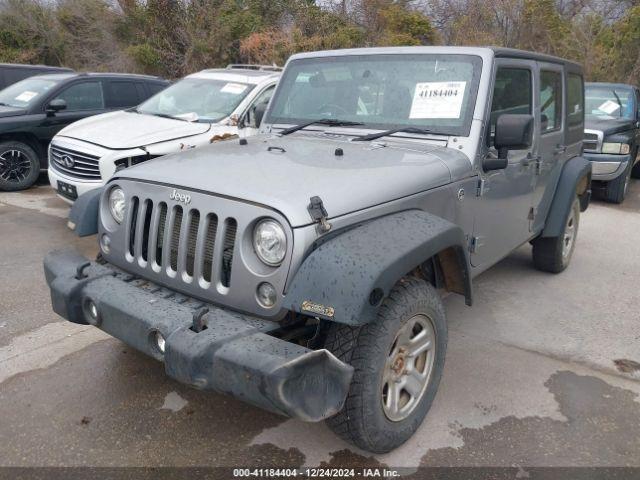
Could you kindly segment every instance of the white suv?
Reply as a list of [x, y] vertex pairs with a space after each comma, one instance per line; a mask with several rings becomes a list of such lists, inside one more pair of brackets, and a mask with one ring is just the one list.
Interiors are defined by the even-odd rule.
[[85, 192], [103, 186], [116, 171], [167, 154], [197, 147], [232, 137], [246, 137], [257, 133], [262, 116], [272, 95], [280, 75], [280, 67], [249, 65], [230, 65], [225, 69], [209, 69], [188, 76], [165, 89], [135, 108], [93, 116], [74, 123], [60, 131], [53, 139], [49, 148], [49, 179], [52, 186], [64, 200], [72, 202]]

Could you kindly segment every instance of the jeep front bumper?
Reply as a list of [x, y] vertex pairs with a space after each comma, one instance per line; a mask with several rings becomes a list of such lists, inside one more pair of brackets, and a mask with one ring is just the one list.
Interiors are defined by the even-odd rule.
[[[311, 350], [267, 334], [279, 327], [277, 323], [228, 311], [208, 304], [208, 312], [196, 301], [157, 286], [148, 287], [148, 283], [108, 267], [87, 260], [76, 252], [51, 252], [44, 260], [45, 277], [51, 291], [53, 311], [73, 323], [92, 324], [136, 349], [164, 362], [166, 373], [177, 380], [195, 387], [226, 393], [270, 411], [308, 421], [320, 421], [338, 412], [342, 408], [354, 370], [326, 350]], [[193, 328], [194, 316], [198, 311], [206, 328]], [[158, 348], [156, 339], [159, 332], [165, 340], [164, 353]]]
[[592, 180], [603, 181], [612, 181], [626, 171], [631, 155], [619, 155], [596, 153], [587, 153], [585, 152], [583, 156], [592, 163]]

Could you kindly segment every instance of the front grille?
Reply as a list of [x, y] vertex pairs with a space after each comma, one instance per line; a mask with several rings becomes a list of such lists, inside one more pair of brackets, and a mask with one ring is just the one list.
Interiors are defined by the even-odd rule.
[[92, 155], [75, 151], [52, 144], [50, 150], [49, 164], [54, 169], [68, 176], [82, 180], [101, 180], [99, 165], [99, 157]]
[[[217, 305], [224, 306], [251, 314], [274, 319], [282, 314], [284, 298], [281, 294], [272, 308], [263, 307], [256, 299], [256, 292], [261, 283], [268, 282], [280, 292], [284, 292], [293, 251], [293, 229], [285, 228], [288, 246], [285, 263], [279, 267], [269, 267], [260, 262], [252, 248], [252, 233], [257, 221], [264, 218], [273, 218], [284, 226], [288, 226], [287, 219], [278, 211], [253, 202], [247, 202], [209, 193], [145, 181], [117, 178], [109, 184], [119, 186], [124, 191], [126, 200], [126, 218], [118, 228], [107, 215], [101, 215], [99, 235], [108, 235], [111, 248], [102, 252], [105, 261], [133, 275], [166, 288], [167, 294], [184, 295]], [[187, 204], [176, 200], [174, 190], [183, 194]]]
[[586, 132], [584, 136], [583, 146], [585, 151], [596, 152], [600, 151], [600, 138], [598, 134], [594, 133]]
[[202, 212], [197, 209], [179, 205], [168, 206], [164, 201], [155, 205], [151, 199], [144, 199], [134, 196], [131, 200], [131, 212], [128, 223], [128, 252], [132, 260], [144, 265], [151, 263], [152, 269], [159, 272], [164, 271], [168, 276], [180, 279], [186, 283], [194, 283], [207, 288], [212, 284], [221, 285], [225, 290], [230, 287], [237, 228], [237, 221], [231, 216], [220, 221], [214, 212]]

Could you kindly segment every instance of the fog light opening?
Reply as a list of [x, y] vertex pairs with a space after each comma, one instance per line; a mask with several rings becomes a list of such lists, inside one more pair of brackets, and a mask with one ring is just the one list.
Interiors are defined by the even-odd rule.
[[107, 234], [103, 234], [100, 239], [100, 246], [104, 253], [109, 254], [110, 252], [110, 238]]
[[263, 282], [258, 286], [256, 294], [257, 300], [260, 305], [266, 308], [270, 308], [274, 306], [276, 302], [277, 294], [274, 286], [267, 282]]
[[165, 352], [165, 347], [166, 343], [165, 339], [162, 334], [158, 331], [155, 331], [153, 337], [155, 344], [155, 346], [160, 353], [164, 354]]

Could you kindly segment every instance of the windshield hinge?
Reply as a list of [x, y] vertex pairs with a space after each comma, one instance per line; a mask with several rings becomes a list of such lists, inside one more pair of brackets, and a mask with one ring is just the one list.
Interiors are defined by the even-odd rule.
[[482, 197], [485, 192], [485, 184], [486, 182], [484, 178], [480, 177], [478, 179], [476, 194], [477, 197]]
[[325, 233], [329, 231], [333, 226], [327, 221], [328, 214], [323, 204], [322, 200], [319, 196], [315, 196], [310, 198], [310, 203], [307, 208], [308, 211], [313, 221], [318, 223], [318, 229], [320, 233]]
[[469, 251], [472, 255], [473, 254], [477, 253], [479, 249], [483, 244], [480, 240], [484, 237], [476, 236], [472, 236], [469, 241]]

